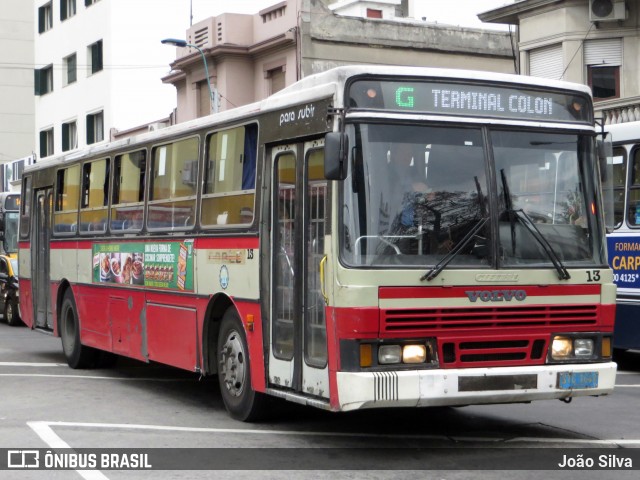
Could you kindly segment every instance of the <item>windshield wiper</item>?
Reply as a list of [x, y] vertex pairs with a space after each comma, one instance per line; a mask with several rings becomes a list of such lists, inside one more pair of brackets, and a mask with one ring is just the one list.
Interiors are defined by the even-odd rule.
[[545, 238], [527, 213], [523, 209], [514, 210], [512, 206], [511, 196], [504, 168], [500, 171], [503, 190], [503, 194], [506, 208], [504, 212], [508, 214], [511, 226], [511, 237], [512, 249], [515, 253], [516, 238], [515, 233], [515, 224], [514, 219], [518, 219], [532, 235], [537, 242], [541, 245], [546, 254], [553, 264], [557, 271], [560, 280], [567, 280], [571, 278], [569, 273], [549, 242]]
[[528, 214], [524, 210], [520, 209], [521, 210], [508, 210], [509, 215], [514, 215], [516, 219], [518, 219], [532, 235], [537, 242], [541, 245], [544, 251], [553, 264], [557, 271], [560, 280], [567, 280], [571, 278], [570, 274], [551, 245], [536, 226]]
[[428, 281], [432, 280], [438, 276], [455, 257], [459, 254], [461, 250], [467, 246], [470, 242], [484, 226], [488, 222], [489, 218], [488, 216], [479, 220], [476, 224], [452, 249], [446, 256], [431, 269], [420, 278], [421, 281], [427, 280]]

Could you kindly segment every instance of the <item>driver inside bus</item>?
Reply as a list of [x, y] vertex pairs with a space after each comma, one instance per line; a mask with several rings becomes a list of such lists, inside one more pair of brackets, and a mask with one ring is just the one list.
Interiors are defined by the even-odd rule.
[[[439, 250], [438, 246], [429, 247], [423, 242], [428, 239], [426, 229], [430, 227], [433, 231], [430, 240], [434, 240], [433, 230], [439, 227], [440, 214], [431, 205], [435, 199], [435, 193], [427, 186], [426, 177], [426, 164], [420, 155], [425, 152], [418, 152], [412, 143], [394, 143], [388, 152], [389, 180], [394, 192], [390, 205], [392, 205], [391, 212], [394, 212], [390, 233], [391, 239], [398, 247], [402, 253], [436, 253], [432, 249]], [[432, 252], [425, 251], [427, 247]]]

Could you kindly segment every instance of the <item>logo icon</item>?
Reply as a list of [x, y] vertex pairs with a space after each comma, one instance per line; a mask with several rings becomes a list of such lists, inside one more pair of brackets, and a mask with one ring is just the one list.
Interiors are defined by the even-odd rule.
[[465, 291], [465, 293], [471, 302], [475, 303], [478, 299], [484, 302], [509, 302], [513, 300], [519, 301], [523, 301], [526, 299], [527, 295], [525, 290], [477, 290], [473, 291]]
[[7, 467], [10, 469], [18, 469], [39, 468], [39, 456], [40, 454], [38, 450], [8, 450], [7, 455]]
[[220, 285], [222, 289], [226, 289], [228, 287], [229, 283], [229, 273], [228, 269], [226, 265], [222, 265], [220, 269], [219, 278]]

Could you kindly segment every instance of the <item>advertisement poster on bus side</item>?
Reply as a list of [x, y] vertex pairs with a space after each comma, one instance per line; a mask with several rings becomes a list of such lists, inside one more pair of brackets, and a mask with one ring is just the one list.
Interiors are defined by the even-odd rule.
[[620, 288], [640, 288], [640, 239], [636, 236], [610, 236], [608, 239], [608, 247], [609, 263], [613, 271], [614, 282]]
[[170, 289], [185, 291], [193, 291], [193, 240], [186, 240], [182, 242], [125, 243], [121, 244], [109, 243], [93, 245], [93, 282], [132, 286], [141, 286]]

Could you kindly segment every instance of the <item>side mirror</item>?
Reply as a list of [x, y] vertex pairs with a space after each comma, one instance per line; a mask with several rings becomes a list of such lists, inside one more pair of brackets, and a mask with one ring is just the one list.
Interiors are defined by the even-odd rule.
[[615, 225], [614, 200], [613, 171], [613, 148], [611, 138], [608, 134], [603, 140], [597, 139], [597, 153], [598, 167], [602, 189], [603, 212], [605, 223], [605, 227], [608, 232], [613, 232]]
[[326, 180], [344, 180], [346, 177], [348, 151], [349, 151], [348, 143], [348, 138], [346, 134], [342, 132], [330, 132], [325, 135], [325, 148], [324, 171]]

